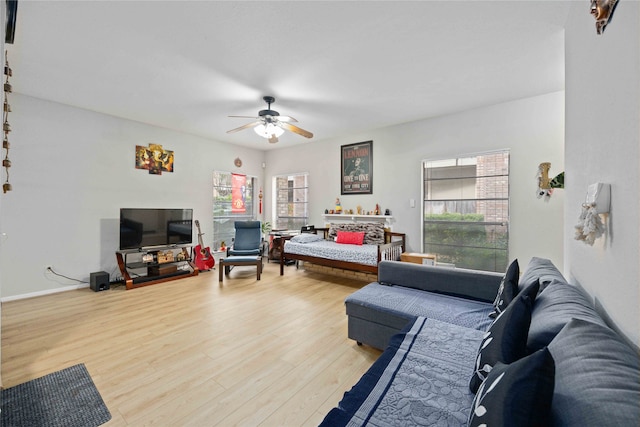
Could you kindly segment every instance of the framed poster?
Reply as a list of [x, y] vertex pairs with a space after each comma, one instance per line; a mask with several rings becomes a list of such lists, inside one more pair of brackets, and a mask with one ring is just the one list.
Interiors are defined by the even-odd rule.
[[372, 145], [373, 141], [364, 142], [346, 145], [341, 146], [341, 195], [356, 194], [372, 194], [373, 153]]

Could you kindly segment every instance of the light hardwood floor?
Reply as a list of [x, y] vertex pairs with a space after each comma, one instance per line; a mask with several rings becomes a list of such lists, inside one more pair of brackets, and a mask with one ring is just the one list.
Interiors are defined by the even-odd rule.
[[85, 364], [112, 415], [106, 426], [232, 426], [317, 426], [326, 414], [379, 356], [380, 352], [366, 346], [360, 347], [347, 338], [347, 323], [343, 299], [366, 283], [311, 273], [288, 266], [282, 278], [275, 263], [266, 263], [261, 281], [255, 281], [255, 269], [236, 267], [220, 285], [217, 270], [203, 273], [196, 277], [130, 290], [121, 287], [98, 293], [84, 289], [24, 300], [7, 302], [2, 305], [2, 375], [5, 388], [78, 363]]

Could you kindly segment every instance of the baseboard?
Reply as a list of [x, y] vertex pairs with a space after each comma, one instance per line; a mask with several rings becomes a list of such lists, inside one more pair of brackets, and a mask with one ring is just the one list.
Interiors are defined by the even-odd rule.
[[24, 294], [4, 297], [0, 298], [0, 302], [6, 302], [36, 297], [48, 295], [68, 291], [75, 290], [89, 287], [89, 284], [79, 284], [77, 285], [73, 285], [60, 288], [53, 289]]

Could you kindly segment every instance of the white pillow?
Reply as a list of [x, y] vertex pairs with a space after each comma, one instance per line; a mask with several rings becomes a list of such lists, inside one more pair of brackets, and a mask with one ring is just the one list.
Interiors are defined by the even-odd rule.
[[291, 238], [292, 243], [293, 242], [300, 243], [310, 243], [319, 241], [324, 240], [320, 235], [308, 233], [302, 233]]

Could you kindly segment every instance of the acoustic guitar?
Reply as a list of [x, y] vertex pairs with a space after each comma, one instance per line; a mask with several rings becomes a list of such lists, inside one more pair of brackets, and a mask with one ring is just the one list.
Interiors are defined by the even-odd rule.
[[198, 232], [198, 245], [194, 249], [195, 260], [195, 264], [199, 271], [204, 271], [209, 270], [214, 267], [215, 263], [215, 258], [211, 255], [209, 247], [204, 247], [200, 225], [198, 220], [195, 220], [195, 224], [197, 228]]

